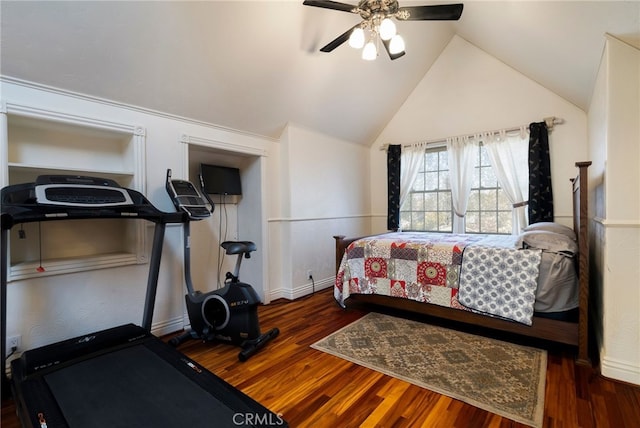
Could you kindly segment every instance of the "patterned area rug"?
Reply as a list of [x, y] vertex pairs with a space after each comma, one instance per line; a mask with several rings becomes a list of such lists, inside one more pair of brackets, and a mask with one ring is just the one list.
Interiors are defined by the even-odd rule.
[[477, 407], [527, 425], [542, 427], [547, 358], [546, 351], [447, 329], [418, 322], [375, 313], [369, 314], [312, 345], [316, 349], [467, 403]]

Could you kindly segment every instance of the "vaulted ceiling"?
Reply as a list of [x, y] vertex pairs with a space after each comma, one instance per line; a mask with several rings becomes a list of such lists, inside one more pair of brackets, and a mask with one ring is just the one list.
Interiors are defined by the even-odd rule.
[[[290, 122], [359, 144], [370, 145], [417, 85], [455, 33], [583, 110], [587, 110], [607, 33], [640, 49], [640, 1], [587, 1], [465, 1], [460, 21], [408, 21], [398, 23], [398, 30], [405, 38], [407, 55], [392, 62], [384, 52], [374, 62], [362, 61], [358, 52], [344, 44], [331, 53], [321, 53], [318, 49], [360, 21], [358, 14], [303, 6], [302, 1], [165, 1], [159, 2], [1, 1], [1, 43], [0, 72], [5, 78], [28, 81], [172, 114], [275, 139]], [[451, 3], [443, 2], [400, 0], [400, 6]]]

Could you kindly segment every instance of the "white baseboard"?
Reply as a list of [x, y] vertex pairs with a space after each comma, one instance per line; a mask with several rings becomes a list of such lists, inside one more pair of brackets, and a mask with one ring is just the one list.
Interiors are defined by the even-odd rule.
[[640, 385], [640, 366], [632, 364], [628, 362], [618, 360], [604, 356], [601, 361], [601, 374], [605, 377], [618, 380], [637, 385]]
[[158, 322], [153, 324], [151, 329], [151, 333], [156, 336], [160, 337], [168, 334], [183, 330], [185, 328], [184, 321], [184, 317], [176, 317], [171, 319], [163, 321]]
[[310, 282], [299, 286], [293, 289], [286, 289], [282, 288], [278, 289], [270, 290], [270, 297], [272, 301], [280, 298], [284, 298], [290, 300], [294, 300], [296, 299], [333, 286], [335, 282], [335, 277], [325, 278], [326, 279], [319, 280], [314, 283]]

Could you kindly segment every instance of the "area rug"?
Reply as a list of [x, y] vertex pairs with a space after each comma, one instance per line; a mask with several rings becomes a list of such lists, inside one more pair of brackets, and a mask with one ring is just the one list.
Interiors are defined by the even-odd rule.
[[521, 423], [537, 428], [542, 426], [547, 358], [546, 350], [522, 346], [489, 338], [377, 313], [370, 313], [312, 345], [316, 349], [447, 396]]

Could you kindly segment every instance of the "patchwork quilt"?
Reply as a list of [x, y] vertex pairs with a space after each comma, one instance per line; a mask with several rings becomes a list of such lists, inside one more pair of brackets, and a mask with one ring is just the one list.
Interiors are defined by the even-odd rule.
[[517, 237], [509, 235], [470, 235], [435, 233], [396, 232], [361, 239], [351, 243], [346, 250], [336, 277], [334, 296], [340, 305], [352, 294], [376, 294], [404, 298], [462, 310], [469, 310], [509, 319], [531, 325], [541, 254], [540, 250], [525, 250], [516, 248]]

